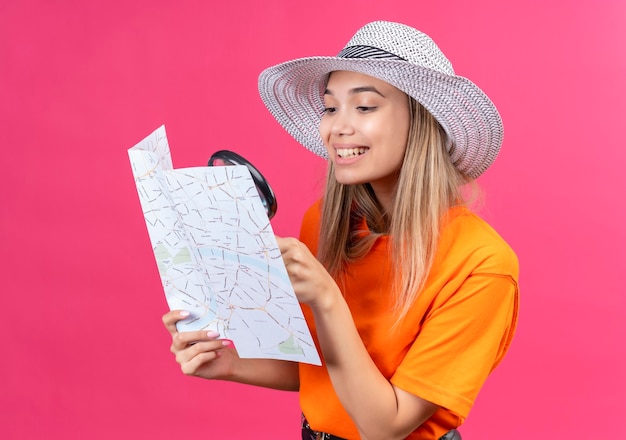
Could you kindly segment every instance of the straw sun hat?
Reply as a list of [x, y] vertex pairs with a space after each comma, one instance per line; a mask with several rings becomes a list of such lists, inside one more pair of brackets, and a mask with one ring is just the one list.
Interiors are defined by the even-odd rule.
[[502, 144], [503, 129], [500, 115], [491, 100], [471, 81], [455, 74], [451, 64], [431, 38], [416, 29], [398, 23], [379, 21], [367, 24], [357, 31], [341, 52], [335, 57], [308, 57], [285, 62], [264, 70], [259, 76], [259, 93], [270, 113], [298, 142], [317, 155], [327, 159], [327, 153], [319, 133], [319, 125], [324, 107], [323, 96], [327, 76], [330, 72], [343, 70], [357, 72], [383, 80], [406, 93], [418, 101], [439, 121], [449, 138], [448, 151], [455, 166], [465, 175], [474, 178], [482, 174], [494, 161]]

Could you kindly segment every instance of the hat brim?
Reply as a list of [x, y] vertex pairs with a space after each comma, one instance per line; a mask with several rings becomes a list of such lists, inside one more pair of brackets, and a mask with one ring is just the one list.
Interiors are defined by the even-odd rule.
[[383, 80], [411, 96], [428, 110], [440, 123], [450, 139], [449, 152], [452, 162], [463, 174], [471, 178], [477, 178], [493, 163], [500, 149], [503, 133], [502, 121], [496, 107], [480, 88], [465, 77], [449, 75], [400, 60], [359, 58], [309, 57], [289, 61], [266, 69], [259, 75], [259, 93], [269, 111], [291, 136], [308, 149], [320, 157], [327, 158], [327, 153], [319, 133], [319, 125], [324, 107], [323, 97], [326, 77], [330, 72], [343, 70], [361, 73]]

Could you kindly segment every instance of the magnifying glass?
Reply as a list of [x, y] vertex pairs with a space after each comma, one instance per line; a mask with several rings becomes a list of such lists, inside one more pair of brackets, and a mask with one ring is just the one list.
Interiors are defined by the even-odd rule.
[[223, 166], [242, 165], [246, 166], [249, 170], [269, 219], [273, 218], [277, 210], [277, 204], [275, 194], [267, 181], [261, 173], [247, 160], [238, 154], [228, 150], [220, 150], [211, 155], [208, 162], [208, 166]]

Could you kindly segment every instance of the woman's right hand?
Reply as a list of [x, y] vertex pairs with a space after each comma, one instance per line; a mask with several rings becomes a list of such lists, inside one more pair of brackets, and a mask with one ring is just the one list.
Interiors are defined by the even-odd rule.
[[240, 359], [230, 340], [220, 339], [218, 333], [209, 331], [177, 332], [176, 323], [188, 316], [187, 311], [175, 310], [165, 314], [162, 319], [165, 326], [172, 337], [171, 350], [183, 373], [187, 375], [201, 377], [207, 379], [229, 380], [233, 377], [236, 365]]

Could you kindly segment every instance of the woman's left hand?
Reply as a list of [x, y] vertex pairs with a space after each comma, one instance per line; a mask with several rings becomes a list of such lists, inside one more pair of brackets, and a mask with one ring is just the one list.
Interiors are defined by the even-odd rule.
[[323, 305], [336, 294], [340, 293], [337, 285], [329, 273], [310, 251], [305, 244], [294, 238], [283, 238], [276, 236], [277, 241], [286, 268], [291, 282], [299, 302], [314, 307]]

